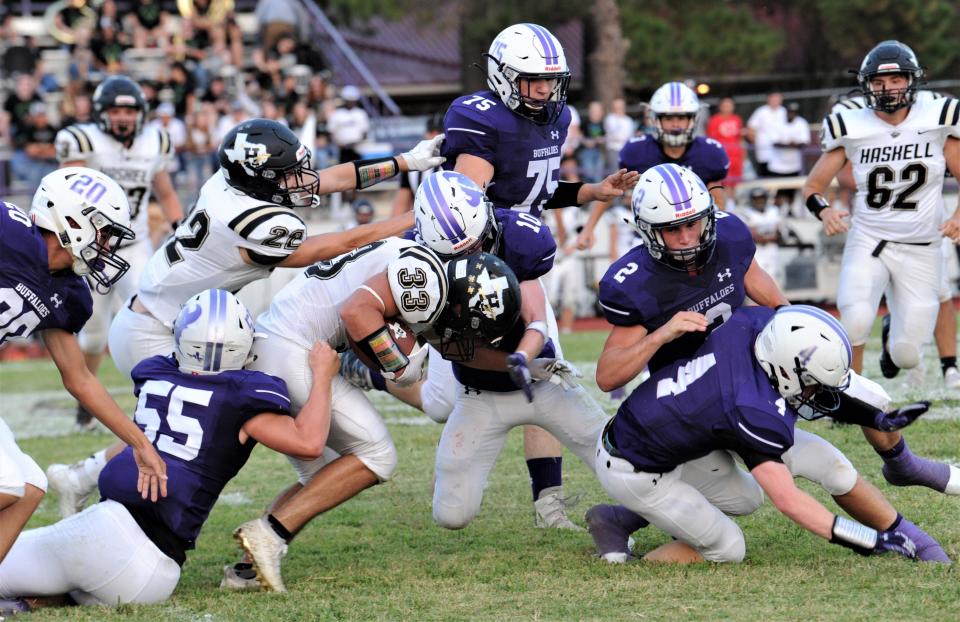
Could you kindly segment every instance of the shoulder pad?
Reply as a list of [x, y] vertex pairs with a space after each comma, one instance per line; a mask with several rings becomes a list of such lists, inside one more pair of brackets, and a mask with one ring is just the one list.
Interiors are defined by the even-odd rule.
[[952, 98], [943, 98], [942, 105], [940, 101], [935, 102], [941, 104], [941, 108], [938, 123], [942, 126], [956, 126], [960, 125], [960, 100]]
[[427, 248], [417, 245], [404, 249], [397, 260], [391, 261], [387, 268], [388, 281], [394, 300], [402, 318], [409, 324], [432, 324], [437, 320], [446, 303], [448, 288], [446, 272], [440, 259]]
[[92, 155], [94, 151], [93, 144], [89, 136], [78, 125], [72, 125], [64, 128], [58, 132], [55, 138], [55, 142], [57, 157], [60, 162], [66, 162], [74, 160], [85, 160]]
[[228, 227], [241, 237], [252, 242], [257, 243], [256, 239], [252, 238], [253, 233], [264, 223], [275, 220], [287, 228], [292, 226], [296, 228], [305, 229], [303, 221], [291, 209], [271, 204], [266, 204], [244, 210], [228, 223]]
[[160, 153], [165, 156], [173, 155], [175, 151], [173, 145], [172, 141], [168, 132], [162, 128], [158, 128], [159, 139], [160, 143]]

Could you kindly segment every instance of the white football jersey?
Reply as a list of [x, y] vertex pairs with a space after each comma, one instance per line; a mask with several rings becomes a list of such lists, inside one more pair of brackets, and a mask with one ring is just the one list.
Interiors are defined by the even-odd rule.
[[[188, 219], [178, 227], [176, 234], [154, 253], [140, 277], [138, 299], [156, 318], [164, 322], [172, 322], [178, 314], [181, 304], [194, 295], [209, 288], [219, 288], [234, 292], [251, 282], [268, 276], [274, 266], [296, 250], [304, 238], [306, 230], [304, 223], [291, 209], [248, 196], [228, 185], [221, 171], [217, 171], [202, 187], [199, 198]], [[246, 264], [240, 254], [242, 247], [258, 265]]]
[[944, 206], [942, 188], [946, 167], [943, 151], [944, 144], [948, 137], [960, 138], [960, 101], [950, 97], [914, 103], [905, 121], [895, 126], [887, 124], [871, 109], [852, 109], [829, 115], [822, 123], [821, 141], [824, 152], [842, 148], [852, 165], [857, 189], [851, 227], [873, 237], [896, 242], [923, 243], [938, 242], [941, 236], [938, 227], [941, 222]]
[[442, 263], [430, 250], [410, 240], [395, 237], [377, 241], [330, 260], [318, 262], [305, 270], [281, 290], [274, 298], [269, 309], [257, 319], [257, 328], [285, 338], [307, 349], [319, 340], [326, 341], [332, 348], [343, 349], [347, 344], [347, 336], [339, 314], [341, 306], [370, 278], [386, 270], [391, 289], [402, 317], [410, 324], [433, 321], [446, 300], [446, 278]]
[[[838, 101], [830, 110], [830, 114], [834, 114], [846, 110], [866, 109], [865, 100], [862, 94], [854, 97], [844, 98]], [[945, 97], [942, 94], [934, 91], [924, 90], [917, 90], [915, 103], [925, 104]]]
[[84, 166], [103, 172], [116, 181], [126, 191], [131, 211], [131, 227], [138, 241], [149, 239], [148, 206], [154, 178], [157, 173], [167, 169], [176, 154], [169, 134], [160, 128], [145, 128], [135, 137], [129, 149], [93, 123], [69, 125], [56, 134], [55, 143], [58, 162], [82, 161]]

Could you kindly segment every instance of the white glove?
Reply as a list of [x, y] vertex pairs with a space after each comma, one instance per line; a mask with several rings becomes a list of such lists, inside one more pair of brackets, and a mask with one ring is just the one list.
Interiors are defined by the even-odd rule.
[[382, 375], [385, 379], [393, 381], [400, 387], [406, 387], [415, 384], [423, 377], [424, 365], [429, 349], [427, 345], [419, 342], [408, 356], [408, 364], [399, 372], [383, 372]]
[[570, 362], [563, 359], [553, 358], [537, 358], [530, 362], [529, 367], [530, 373], [532, 377], [538, 380], [548, 380], [560, 385], [567, 390], [575, 388], [578, 384], [577, 379], [583, 376], [579, 369]]
[[438, 167], [445, 162], [446, 158], [439, 155], [440, 151], [440, 146], [446, 135], [440, 134], [432, 138], [420, 141], [413, 149], [400, 155], [405, 161], [409, 170], [414, 171], [423, 171]]

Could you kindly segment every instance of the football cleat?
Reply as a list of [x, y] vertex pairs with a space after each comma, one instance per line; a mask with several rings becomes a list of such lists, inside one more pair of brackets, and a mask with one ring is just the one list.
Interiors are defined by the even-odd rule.
[[220, 588], [239, 591], [246, 590], [257, 590], [261, 589], [261, 585], [257, 578], [257, 574], [253, 567], [253, 563], [241, 562], [232, 564], [228, 564], [223, 567], [224, 576], [220, 584]]
[[943, 373], [943, 380], [944, 384], [947, 389], [960, 389], [960, 372], [954, 365], [946, 369]]
[[900, 369], [892, 360], [889, 354], [887, 346], [888, 342], [890, 326], [890, 315], [888, 314], [882, 318], [882, 330], [881, 334], [882, 350], [879, 362], [881, 372], [885, 378], [891, 379], [895, 377], [899, 374]]
[[356, 387], [364, 391], [369, 391], [375, 388], [372, 380], [370, 368], [362, 362], [352, 350], [348, 350], [340, 354], [341, 363], [339, 373], [343, 378]]
[[646, 520], [622, 506], [600, 504], [589, 509], [585, 516], [589, 531], [597, 548], [597, 555], [606, 562], [613, 564], [620, 564], [634, 558], [632, 551], [633, 541], [629, 534], [649, 524]]
[[265, 516], [248, 522], [239, 526], [234, 532], [234, 537], [250, 558], [258, 581], [264, 587], [275, 592], [286, 592], [281, 573], [281, 561], [287, 551], [287, 543], [273, 530]]
[[562, 487], [556, 486], [543, 489], [534, 504], [535, 510], [535, 523], [538, 528], [549, 528], [564, 529], [576, 531], [584, 531], [584, 529], [571, 521], [566, 513], [566, 508], [574, 506], [579, 501], [580, 495], [568, 499], [562, 497]]
[[92, 489], [85, 487], [81, 482], [79, 471], [82, 467], [82, 462], [71, 465], [59, 464], [51, 464], [46, 471], [48, 482], [48, 489], [58, 492], [58, 509], [61, 517], [66, 518], [83, 510], [96, 486]]
[[5, 617], [10, 617], [22, 613], [30, 612], [33, 610], [27, 601], [22, 598], [15, 598], [11, 599], [0, 599], [0, 621]]

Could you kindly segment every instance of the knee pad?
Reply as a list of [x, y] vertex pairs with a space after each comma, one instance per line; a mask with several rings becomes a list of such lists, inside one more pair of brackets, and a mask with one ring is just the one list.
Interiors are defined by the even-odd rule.
[[728, 528], [724, 530], [721, 541], [708, 548], [697, 547], [698, 551], [702, 554], [707, 561], [722, 563], [741, 563], [745, 556], [745, 540], [741, 529], [734, 523], [730, 522], [733, 528]]
[[429, 376], [427, 381], [423, 386], [421, 392], [421, 402], [424, 413], [432, 420], [438, 423], [445, 423], [448, 419], [453, 410], [456, 399], [456, 387], [450, 387], [436, 386], [436, 383], [430, 383]]
[[108, 343], [108, 336], [110, 323], [108, 314], [106, 323], [104, 322], [94, 314], [84, 326], [77, 337], [78, 344], [82, 352], [92, 355], [101, 354], [105, 351]]
[[912, 343], [905, 341], [900, 341], [888, 344], [888, 349], [894, 364], [903, 369], [911, 369], [917, 367], [920, 361], [920, 350], [917, 344]]
[[382, 439], [362, 445], [352, 452], [369, 470], [375, 474], [381, 483], [388, 481], [394, 476], [398, 462], [398, 453], [391, 438], [388, 436]]
[[446, 529], [455, 530], [463, 529], [474, 519], [480, 508], [479, 502], [475, 504], [471, 503], [460, 494], [455, 492], [445, 492], [437, 488], [434, 495], [433, 504], [433, 517], [436, 524]]
[[857, 346], [862, 345], [867, 341], [874, 322], [876, 318], [876, 309], [872, 309], [868, 304], [859, 303], [845, 306], [840, 308], [841, 318], [841, 322], [848, 335], [851, 344]]
[[843, 495], [851, 491], [857, 482], [858, 474], [851, 462], [836, 448], [818, 436], [814, 440], [806, 443], [801, 447], [801, 451], [792, 458], [790, 466], [792, 474], [796, 477], [802, 477], [818, 484], [833, 496]]

